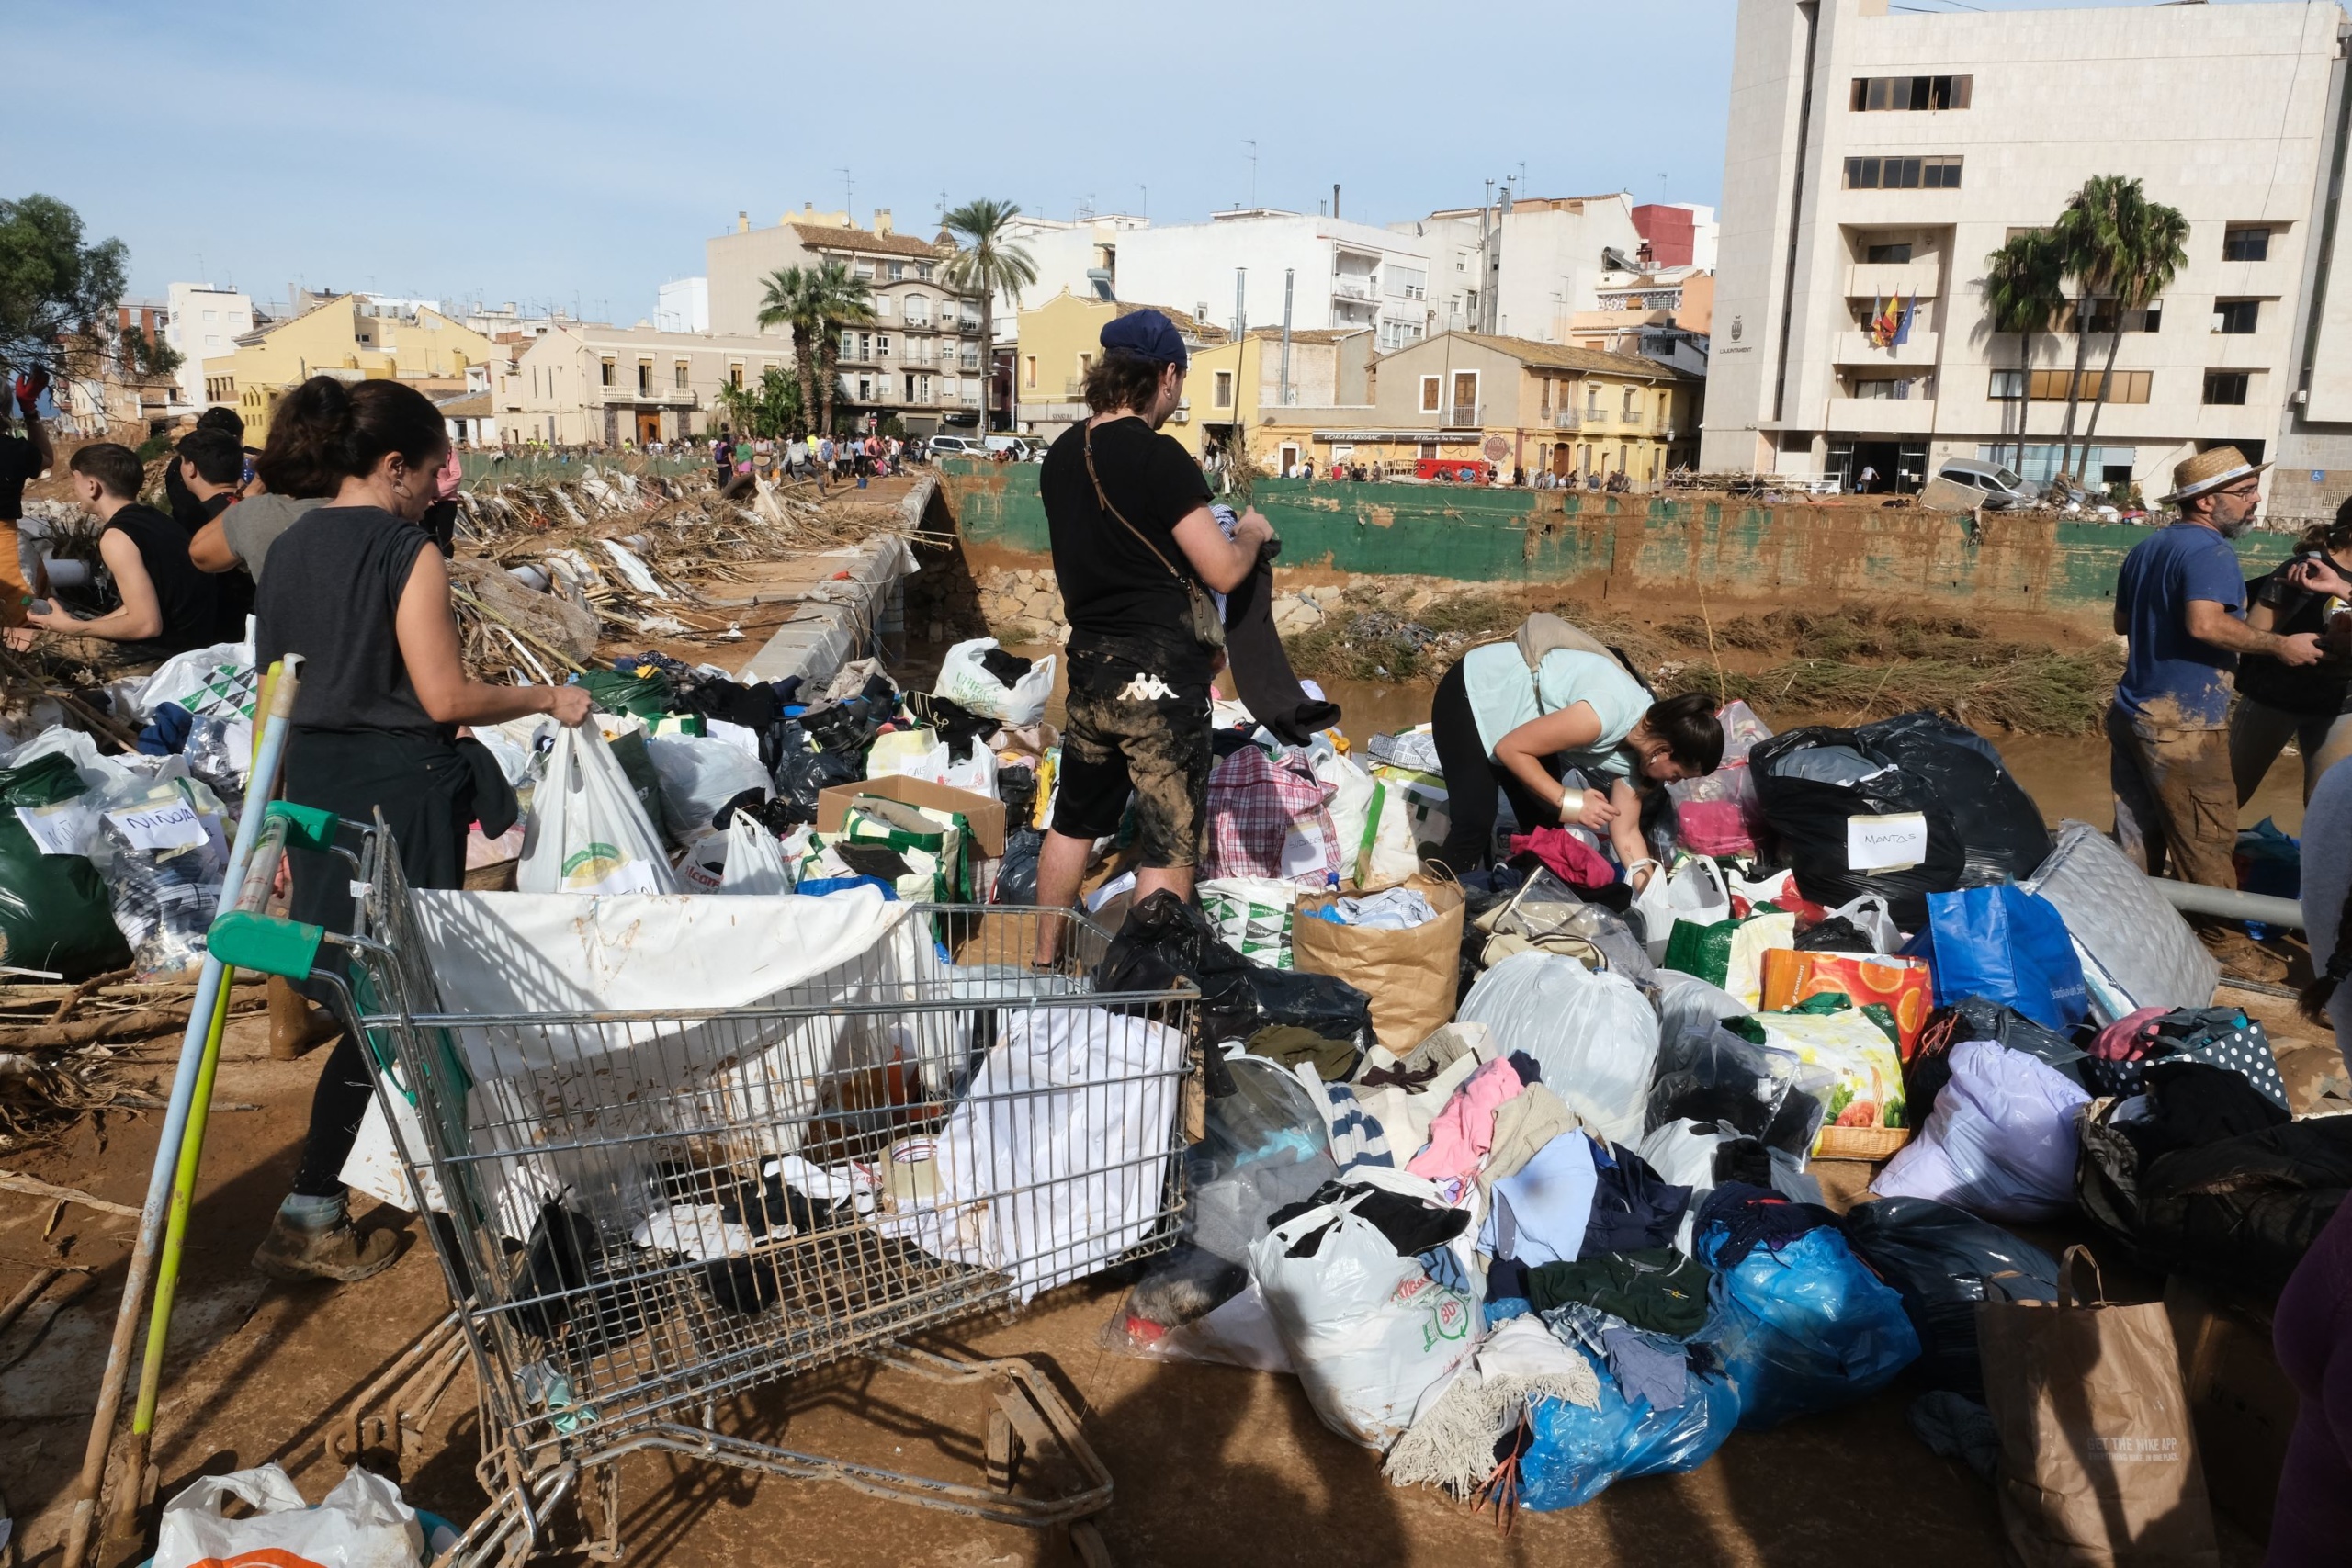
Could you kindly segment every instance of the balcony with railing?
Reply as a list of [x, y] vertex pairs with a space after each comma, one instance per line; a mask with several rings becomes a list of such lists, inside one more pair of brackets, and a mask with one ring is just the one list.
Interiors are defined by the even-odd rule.
[[1476, 427], [1482, 424], [1486, 405], [1455, 403], [1441, 410], [1441, 423], [1443, 426], [1457, 428]]
[[1552, 415], [1552, 427], [1560, 430], [1575, 431], [1582, 428], [1589, 423], [1597, 422], [1597, 414], [1589, 419], [1585, 413], [1574, 408], [1562, 407]]
[[1836, 333], [1832, 340], [1832, 361], [1838, 365], [1934, 366], [1939, 360], [1939, 334], [1916, 324], [1902, 345], [1873, 345], [1869, 333], [1857, 331]]
[[1333, 279], [1333, 292], [1336, 297], [1346, 299], [1358, 300], [1368, 299], [1374, 297], [1369, 277], [1340, 276]]
[[1935, 298], [1939, 292], [1941, 278], [1940, 259], [1932, 254], [1920, 259], [1903, 263], [1852, 264], [1848, 270], [1846, 294], [1849, 299]]

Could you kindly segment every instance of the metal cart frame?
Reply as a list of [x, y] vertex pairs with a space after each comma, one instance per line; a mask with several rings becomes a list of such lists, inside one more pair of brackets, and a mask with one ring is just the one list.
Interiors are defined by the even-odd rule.
[[[620, 1555], [616, 1461], [657, 1450], [1030, 1528], [1068, 1527], [1082, 1561], [1109, 1562], [1090, 1517], [1108, 1506], [1114, 1483], [1056, 1389], [1023, 1359], [960, 1359], [906, 1345], [908, 1337], [1174, 1245], [1182, 1202], [1183, 1104], [1197, 1086], [1196, 989], [1102, 996], [1086, 980], [1108, 936], [1075, 911], [910, 905], [881, 943], [745, 1009], [485, 1013], [447, 1007], [389, 832], [283, 802], [272, 806], [240, 896], [213, 927], [213, 948], [237, 965], [327, 984], [376, 1064], [378, 1094], [412, 1192], [447, 1218], [428, 1224], [477, 1377], [488, 1508], [443, 1560], [445, 1565], [511, 1564], [548, 1544], [555, 1508], [576, 1490], [594, 1529], [591, 1556]], [[756, 1442], [718, 1430], [719, 1401], [850, 1358], [992, 1394], [981, 1478], [941, 1480]], [[339, 852], [355, 867], [356, 931], [339, 936], [261, 912], [287, 847]], [[1026, 964], [1039, 919], [1068, 921], [1062, 964], [1043, 974]], [[1049, 1495], [1014, 1495], [1024, 1453], [1069, 1481]]]

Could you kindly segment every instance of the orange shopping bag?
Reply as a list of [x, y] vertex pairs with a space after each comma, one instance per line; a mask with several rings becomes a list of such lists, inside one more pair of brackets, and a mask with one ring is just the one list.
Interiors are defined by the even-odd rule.
[[1932, 1005], [1929, 964], [1918, 958], [1773, 949], [1762, 954], [1762, 1011], [1786, 1010], [1814, 996], [1825, 993], [1845, 994], [1858, 1008], [1875, 1003], [1885, 1005], [1897, 1022], [1899, 1055], [1908, 1064]]

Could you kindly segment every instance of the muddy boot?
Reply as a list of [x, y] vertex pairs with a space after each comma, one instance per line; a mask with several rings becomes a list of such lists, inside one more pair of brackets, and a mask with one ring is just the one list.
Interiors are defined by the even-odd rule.
[[362, 1235], [350, 1222], [346, 1198], [310, 1198], [295, 1195], [285, 1200], [252, 1261], [255, 1270], [272, 1279], [291, 1283], [318, 1280], [349, 1282], [364, 1280], [389, 1267], [395, 1260], [399, 1244], [395, 1233], [380, 1229]]
[[270, 1056], [282, 1062], [298, 1059], [314, 1045], [335, 1037], [341, 1028], [326, 1011], [315, 1008], [283, 977], [271, 976], [266, 983], [270, 1032]]

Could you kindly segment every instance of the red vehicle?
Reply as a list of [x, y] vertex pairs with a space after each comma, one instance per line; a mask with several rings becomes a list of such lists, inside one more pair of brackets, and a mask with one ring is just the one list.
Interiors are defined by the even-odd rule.
[[1492, 484], [1496, 475], [1495, 464], [1479, 459], [1418, 458], [1415, 465], [1415, 477], [1419, 479], [1467, 484]]

